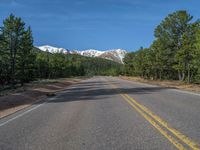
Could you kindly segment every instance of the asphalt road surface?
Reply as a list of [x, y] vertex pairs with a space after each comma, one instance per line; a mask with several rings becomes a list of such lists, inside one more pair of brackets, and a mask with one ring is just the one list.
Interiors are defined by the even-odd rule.
[[49, 98], [44, 101], [4, 118], [0, 120], [0, 150], [135, 150], [152, 150], [194, 149], [199, 149], [200, 139], [200, 95], [198, 94], [172, 89], [123, 80], [113, 77], [94, 77], [71, 86], [64, 91], [59, 93], [54, 97]]

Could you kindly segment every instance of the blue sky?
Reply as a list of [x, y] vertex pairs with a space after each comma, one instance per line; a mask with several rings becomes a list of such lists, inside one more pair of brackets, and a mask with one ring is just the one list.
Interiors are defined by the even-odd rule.
[[200, 18], [200, 0], [0, 0], [0, 25], [2, 25], [2, 21], [11, 13], [22, 18], [27, 23], [25, 24], [30, 25], [33, 31], [34, 41], [34, 45], [38, 46], [46, 44], [59, 47], [63, 47], [69, 49], [76, 49], [80, 50], [92, 48], [102, 50], [118, 48], [122, 48], [131, 51], [137, 50], [140, 46], [147, 47], [150, 45], [154, 38], [154, 28], [160, 23], [162, 19], [170, 13], [181, 9], [188, 10], [189, 13], [194, 16], [194, 20]]

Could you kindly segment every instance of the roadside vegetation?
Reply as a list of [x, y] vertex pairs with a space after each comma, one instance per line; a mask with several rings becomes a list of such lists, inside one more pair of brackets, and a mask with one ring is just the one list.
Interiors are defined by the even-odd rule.
[[33, 46], [33, 38], [32, 34], [31, 27], [27, 27], [24, 21], [20, 17], [16, 17], [11, 14], [8, 18], [3, 21], [3, 25], [0, 29], [0, 91], [5, 89], [14, 88], [21, 86], [25, 83], [36, 80], [41, 79], [50, 79], [63, 78], [77, 76], [82, 76], [105, 75], [116, 75], [120, 73], [121, 65], [112, 61], [107, 60], [99, 58], [93, 58], [85, 57], [77, 55], [73, 55], [60, 53], [53, 54], [48, 52], [43, 52]]
[[52, 53], [42, 51], [33, 46], [33, 39], [31, 27], [27, 27], [24, 21], [20, 17], [16, 17], [12, 14], [3, 21], [3, 25], [0, 29], [0, 91], [11, 88], [15, 88], [31, 81], [46, 79], [68, 78], [78, 76], [109, 75], [116, 76], [120, 75], [133, 76], [137, 76], [145, 79], [158, 80], [177, 80], [189, 83], [200, 83], [200, 20], [193, 21], [193, 18], [187, 11], [181, 10], [168, 15], [154, 30], [155, 39], [149, 48], [145, 48], [141, 47], [139, 50], [127, 54], [124, 59], [124, 65], [112, 61], [99, 58], [94, 58], [86, 57], [74, 54]]
[[183, 81], [189, 83], [200, 83], [200, 20], [194, 21], [193, 22], [193, 18], [187, 11], [181, 10], [168, 15], [156, 28], [154, 32], [155, 39], [149, 48], [145, 48], [141, 47], [139, 50], [127, 54], [124, 59], [125, 64], [124, 71], [125, 75], [132, 76], [138, 76], [147, 79], [158, 80], [156, 79], [165, 80], [176, 80]]

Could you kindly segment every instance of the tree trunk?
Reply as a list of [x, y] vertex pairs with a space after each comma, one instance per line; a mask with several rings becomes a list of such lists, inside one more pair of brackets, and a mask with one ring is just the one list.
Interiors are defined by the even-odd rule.
[[11, 66], [11, 82], [12, 88], [15, 88], [15, 66], [16, 60], [17, 48], [16, 47], [17, 43], [17, 39], [16, 36], [14, 40], [12, 36], [10, 38], [10, 52]]
[[25, 78], [24, 80], [25, 74], [25, 64], [23, 62], [22, 66], [22, 70], [21, 79], [21, 87], [22, 85], [23, 87], [24, 83]]
[[162, 77], [162, 72], [160, 70], [159, 74], [159, 78], [161, 81]]
[[186, 72], [182, 71], [182, 77], [181, 81], [183, 81], [185, 78], [185, 73]]
[[190, 72], [189, 63], [188, 66], [188, 83], [190, 83]]
[[180, 82], [182, 79], [180, 71], [178, 71], [178, 76]]
[[15, 76], [14, 78], [15, 72], [14, 63], [15, 65], [14, 58], [14, 51], [12, 42], [12, 38], [11, 40], [10, 47], [10, 59], [11, 63], [10, 61], [11, 65], [11, 84], [12, 88], [15, 88], [15, 83], [14, 85]]

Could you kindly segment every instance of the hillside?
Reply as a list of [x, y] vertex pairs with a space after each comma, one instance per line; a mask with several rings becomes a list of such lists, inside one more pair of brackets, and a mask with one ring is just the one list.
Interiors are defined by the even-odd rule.
[[81, 51], [75, 50], [68, 50], [63, 48], [59, 48], [47, 45], [43, 46], [39, 46], [38, 48], [43, 51], [47, 51], [51, 53], [61, 53], [59, 52], [66, 54], [76, 54], [89, 57], [97, 57], [106, 59], [114, 61], [119, 63], [123, 63], [123, 57], [124, 59], [125, 55], [127, 52], [126, 50], [120, 49], [107, 50], [103, 51], [92, 49], [85, 50]]

